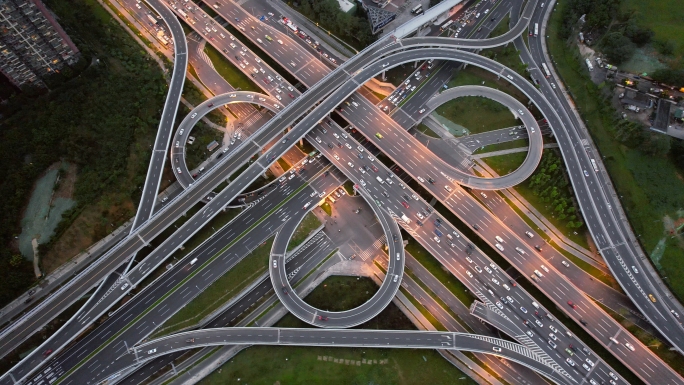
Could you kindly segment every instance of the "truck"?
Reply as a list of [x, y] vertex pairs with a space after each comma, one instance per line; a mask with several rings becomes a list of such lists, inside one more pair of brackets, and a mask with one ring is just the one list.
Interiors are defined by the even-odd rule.
[[156, 18], [149, 14], [147, 16], [151, 23], [153, 24], [157, 24], [157, 22], [158, 22]]
[[187, 18], [187, 13], [180, 9], [178, 9], [178, 13], [180, 14], [185, 18]]
[[401, 218], [405, 223], [406, 224], [410, 224], [411, 222], [411, 221], [406, 215], [402, 213]]

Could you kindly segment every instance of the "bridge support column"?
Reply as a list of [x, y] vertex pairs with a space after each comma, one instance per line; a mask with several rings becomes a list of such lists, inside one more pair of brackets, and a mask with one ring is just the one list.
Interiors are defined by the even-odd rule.
[[386, 71], [383, 71], [382, 74], [382, 80], [383, 82], [386, 81]]

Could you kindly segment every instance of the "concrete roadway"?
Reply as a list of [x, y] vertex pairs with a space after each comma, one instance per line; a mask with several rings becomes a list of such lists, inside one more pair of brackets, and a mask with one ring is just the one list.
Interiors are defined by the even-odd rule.
[[[543, 62], [553, 69], [545, 53], [543, 34], [545, 30], [545, 21], [553, 10], [553, 0], [547, 8], [538, 8], [534, 14], [534, 22], [539, 23], [542, 28], [541, 38], [529, 38], [529, 52], [521, 40], [516, 42], [516, 47], [520, 48], [522, 60], [530, 65], [531, 74], [539, 80], [542, 93], [565, 123], [566, 138], [561, 146], [565, 161], [569, 166], [569, 174], [588, 227], [600, 251], [612, 272], [627, 294], [650, 322], [680, 353], [684, 351], [684, 328], [679, 320], [669, 311], [677, 308], [682, 315], [682, 308], [654, 270], [641, 248], [633, 232], [621, 207], [621, 203], [606, 172], [600, 155], [592, 144], [591, 139], [566, 97], [562, 88], [558, 86], [555, 79], [547, 80], [541, 74], [539, 67]], [[625, 349], [623, 354], [638, 354], [645, 360], [650, 354], [644, 346], [639, 346], [637, 353], [631, 353]], [[593, 158], [599, 167], [600, 172], [593, 172], [591, 161]], [[642, 376], [650, 376], [655, 369], [642, 370]], [[648, 294], [655, 296], [656, 302], [649, 301]]]
[[[359, 325], [378, 315], [393, 299], [400, 287], [404, 266], [404, 251], [400, 229], [389, 213], [379, 209], [370, 196], [360, 189], [360, 194], [368, 203], [375, 213], [376, 217], [382, 228], [389, 248], [388, 253], [391, 257], [387, 274], [378, 291], [365, 303], [353, 309], [339, 312], [333, 312], [318, 309], [310, 305], [297, 295], [288, 281], [285, 263], [285, 258], [288, 244], [296, 229], [298, 224], [310, 210], [314, 208], [320, 199], [315, 194], [309, 202], [310, 205], [291, 217], [285, 225], [276, 235], [271, 252], [271, 258], [273, 262], [269, 267], [271, 282], [281, 303], [295, 316], [305, 322], [321, 328], [347, 328]], [[352, 182], [358, 182], [356, 175], [352, 175]]]
[[[220, 108], [228, 104], [237, 104], [248, 103], [258, 105], [268, 109], [273, 112], [280, 110], [283, 106], [277, 99], [267, 95], [249, 91], [235, 91], [218, 95], [203, 102], [190, 111], [181, 122], [178, 127], [173, 138], [173, 144], [170, 155], [174, 172], [179, 183], [185, 189], [196, 181], [187, 167], [185, 156], [186, 139], [190, 134], [196, 123], [213, 110]], [[223, 153], [226, 158], [231, 158], [238, 147], [233, 147], [232, 151]], [[220, 146], [216, 151], [223, 151]]]
[[[113, 355], [125, 348], [125, 341], [131, 344], [144, 338], [241, 259], [265, 240], [282, 224], [282, 220], [290, 216], [289, 212], [300, 205], [302, 200], [308, 197], [310, 190], [305, 189], [294, 196], [290, 195], [305, 185], [307, 178], [297, 177], [271, 191], [267, 197], [250, 209], [243, 212], [217, 234], [205, 242], [152, 285], [147, 287], [113, 315], [100, 327], [63, 353], [49, 361], [49, 365], [32, 378], [45, 377], [50, 372], [67, 372], [79, 366], [88, 355], [107, 344], [109, 346], [91, 358], [90, 365], [82, 367], [64, 381], [65, 384], [84, 384], [91, 380], [98, 372], [98, 362], [107, 362], [114, 359]], [[311, 183], [327, 186], [340, 184], [331, 177], [319, 177]], [[312, 166], [306, 175], [313, 174], [321, 169], [321, 163]], [[292, 196], [287, 203], [275, 212], [270, 213], [288, 196]], [[197, 264], [189, 265], [188, 260], [198, 258]], [[244, 234], [245, 229], [257, 224], [248, 234]]]
[[[112, 365], [111, 373], [142, 361], [173, 352], [205, 346], [236, 345], [240, 344], [261, 345], [311, 346], [346, 347], [443, 349], [455, 349], [497, 355], [529, 367], [559, 384], [571, 384], [575, 383], [563, 375], [552, 370], [536, 360], [535, 355], [521, 345], [497, 338], [462, 333], [446, 332], [347, 329], [313, 329], [248, 327], [250, 328], [232, 328], [210, 329], [181, 333], [151, 341], [134, 348], [132, 352], [124, 355]], [[494, 347], [500, 347], [502, 352], [493, 352]]]
[[[642, 354], [649, 356], [647, 363], [642, 359], [635, 360], [635, 358], [621, 352], [621, 345], [617, 345], [617, 350], [611, 348], [619, 359], [629, 363], [627, 367], [638, 368], [634, 371], [645, 379], [649, 376], [660, 376], [667, 383], [684, 382], [677, 374], [656, 356], [645, 348], [637, 339], [627, 332], [610, 317], [599, 309], [576, 288], [562, 277], [563, 285], [570, 286], [573, 293], [570, 297], [576, 301], [584, 303], [591, 308], [587, 314], [591, 314], [591, 319], [587, 319], [589, 325], [600, 325], [602, 329], [591, 326], [586, 329], [591, 333], [597, 332], [602, 338], [597, 338], [604, 344], [610, 348], [611, 343], [608, 339], [609, 335], [604, 334], [604, 324], [619, 332], [622, 331], [624, 336], [632, 346], [639, 346]], [[458, 60], [477, 65], [493, 73], [500, 73], [505, 70], [503, 66], [493, 61], [466, 52], [441, 49], [419, 49], [398, 54], [410, 57], [413, 51], [416, 57], [426, 57], [445, 58], [451, 56], [453, 60]], [[544, 104], [544, 98], [538, 97], [538, 93], [534, 87], [519, 75], [512, 73], [512, 83], [536, 104], [550, 123], [551, 127], [562, 127], [558, 117], [553, 109]], [[577, 140], [568, 143], [568, 139], [564, 131], [554, 130], [562, 150], [574, 147], [581, 141]], [[555, 282], [546, 289], [546, 293], [563, 308], [562, 304], [567, 302], [549, 293], [558, 293], [555, 289], [560, 282]], [[581, 173], [571, 160], [566, 159], [570, 173]], [[367, 133], [369, 141], [378, 142], [372, 133]], [[427, 163], [424, 167], [435, 172], [441, 172]], [[586, 221], [597, 220], [585, 212]], [[431, 51], [431, 53], [421, 53], [417, 51]], [[439, 190], [439, 195], [443, 195], [443, 191]], [[421, 176], [426, 174], [418, 174], [413, 177]], [[575, 313], [575, 317], [579, 318], [579, 314]], [[581, 201], [582, 194], [578, 192]], [[391, 157], [392, 153], [387, 153]]]
[[[519, 286], [513, 286], [513, 279], [496, 266], [484, 253], [477, 249], [415, 193], [404, 185], [388, 171], [384, 165], [365, 155], [363, 159], [359, 158], [358, 143], [352, 138], [339, 139], [354, 145], [351, 150], [345, 145], [330, 149], [325, 144], [338, 139], [334, 135], [343, 138], [344, 131], [336, 126], [327, 129], [328, 133], [324, 134], [320, 129], [316, 129], [309, 134], [309, 140], [334, 164], [349, 177], [354, 175], [365, 180], [367, 185], [363, 188], [382, 204], [383, 209], [397, 216], [406, 215], [412, 223], [398, 219], [399, 223], [447, 269], [479, 298], [498, 311], [496, 303], [502, 303], [502, 308], [511, 322], [521, 326], [526, 319], [533, 327], [536, 315], [528, 315], [528, 309], [534, 309], [534, 299]], [[528, 334], [524, 333], [525, 327], [512, 336], [533, 349], [541, 349], [549, 360], [554, 360], [575, 376], [587, 376], [582, 372], [576, 372], [574, 368], [570, 368], [558, 351], [550, 346], [545, 332], [533, 330]], [[546, 323], [551, 323], [559, 332], [550, 331], [555, 334], [559, 345], [567, 347], [570, 343], [578, 347], [583, 345], [574, 336], [568, 335], [564, 327], [547, 316], [548, 312], [540, 306], [537, 317]], [[608, 380], [611, 369], [594, 354], [589, 351], [577, 353], [597, 364], [589, 374]], [[492, 213], [478, 213], [485, 221]], [[313, 140], [314, 135], [320, 137], [323, 143], [319, 144]], [[505, 305], [502, 299], [507, 296], [513, 299]], [[449, 234], [453, 239], [448, 239], [444, 234]], [[360, 170], [369, 167], [364, 174]], [[377, 177], [384, 179], [380, 184]], [[346, 163], [352, 161], [353, 167]], [[360, 154], [369, 154], [366, 150]], [[470, 265], [479, 267], [463, 267]], [[458, 193], [464, 194], [459, 188]]]
[[[265, 296], [271, 297], [273, 288], [268, 276], [264, 275], [253, 288], [238, 298], [231, 299], [232, 304], [214, 316], [212, 320], [201, 328], [208, 328], [231, 327], [236, 325], [236, 319], [247, 312], [252, 312], [254, 304], [262, 300]], [[290, 257], [287, 264], [288, 278], [295, 285], [299, 282], [334, 250], [334, 246], [325, 237], [325, 240], [305, 245]], [[177, 352], [163, 356], [148, 362], [127, 376], [124, 380], [118, 379], [120, 385], [137, 385], [161, 370], [184, 353]]]

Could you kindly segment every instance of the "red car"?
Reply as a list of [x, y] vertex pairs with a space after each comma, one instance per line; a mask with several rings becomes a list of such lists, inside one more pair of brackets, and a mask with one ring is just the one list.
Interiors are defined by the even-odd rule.
[[567, 303], [571, 308], [576, 309], [576, 305], [571, 301], [567, 301]]
[[266, 84], [269, 84], [271, 82], [266, 78], [263, 79]]
[[372, 168], [374, 172], [378, 172], [378, 168], [376, 166], [372, 165], [371, 168]]
[[324, 321], [328, 321], [328, 317], [324, 317], [319, 315], [318, 318], [319, 320]]
[[409, 207], [409, 205], [404, 201], [401, 202], [401, 203], [404, 207], [408, 209]]
[[296, 97], [291, 93], [288, 93], [289, 97], [294, 98]]
[[46, 350], [43, 354], [43, 357], [46, 357], [50, 355], [53, 351], [52, 349], [50, 349]]

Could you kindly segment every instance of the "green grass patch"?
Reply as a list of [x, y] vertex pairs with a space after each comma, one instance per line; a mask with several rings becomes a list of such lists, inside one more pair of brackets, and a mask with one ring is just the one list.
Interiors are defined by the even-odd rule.
[[217, 309], [254, 281], [259, 276], [268, 269], [270, 251], [273, 240], [272, 238], [255, 249], [205, 290], [165, 322], [156, 334], [158, 336], [170, 334], [186, 327], [191, 327]]
[[499, 22], [496, 27], [492, 31], [488, 37], [492, 38], [503, 35], [504, 34], [510, 30], [509, 28], [509, 24], [510, 18], [509, 14], [506, 14]]
[[[500, 103], [484, 97], [469, 96], [451, 100], [437, 108], [436, 112], [451, 121], [468, 129], [471, 134], [485, 132], [497, 129], [515, 126], [520, 124], [508, 108]], [[460, 72], [456, 77], [457, 78], [461, 76]]]
[[[613, 118], [616, 112], [603, 98], [600, 88], [590, 81], [581, 61], [576, 46], [570, 46], [557, 38], [561, 12], [557, 11], [553, 15], [550, 23], [548, 44], [550, 53], [554, 56], [556, 69], [566, 85], [588, 128], [593, 140], [600, 152], [629, 220], [646, 252], [652, 259], [677, 297], [681, 300], [684, 296], [684, 250], [678, 240], [670, 238], [668, 223], [682, 216], [682, 202], [684, 202], [684, 183], [679, 172], [670, 160], [664, 157], [650, 156], [638, 149], [625, 146], [617, 141]], [[662, 16], [648, 8], [653, 20]], [[665, 244], [661, 251], [654, 252], [661, 241]], [[663, 33], [668, 27], [664, 25], [659, 29]], [[665, 3], [674, 4], [673, 0]], [[678, 30], [673, 27], [670, 31]]]
[[380, 289], [370, 278], [339, 276], [330, 276], [305, 298], [305, 302], [320, 309], [325, 311], [338, 312], [349, 310], [357, 307], [363, 304]]
[[466, 287], [455, 277], [436, 259], [416, 241], [412, 238], [410, 238], [405, 250], [409, 253], [450, 291], [466, 306], [469, 307], [475, 299]]
[[440, 331], [445, 331], [447, 330], [436, 317], [432, 314], [415, 298], [404, 288], [400, 287], [401, 292], [406, 296], [409, 300], [428, 321], [435, 328]]
[[422, 123], [417, 126], [417, 130], [428, 136], [436, 138], [440, 138], [440, 136], [436, 134], [433, 130], [426, 126], [426, 125]]
[[524, 161], [527, 155], [527, 152], [521, 152], [519, 153], [514, 153], [484, 158], [481, 159], [498, 174], [501, 175], [506, 175], [517, 169]]
[[[526, 139], [519, 139], [511, 141], [496, 143], [483, 147], [475, 151], [476, 154], [513, 149], [515, 149], [529, 146], [529, 141]], [[525, 154], [528, 152], [524, 151], [523, 154]]]
[[313, 231], [318, 228], [321, 224], [320, 220], [312, 213], [314, 212], [309, 212], [300, 223], [294, 233], [288, 244], [287, 251], [290, 251], [301, 244], [311, 233]]
[[323, 205], [320, 206], [323, 211], [329, 216], [332, 216], [332, 208], [329, 202], [326, 201]]
[[207, 55], [213, 64], [216, 70], [232, 87], [244, 91], [263, 92], [254, 82], [235, 66], [216, 49], [212, 46], [207, 44], [204, 50]]
[[355, 193], [354, 188], [353, 190], [354, 183], [348, 180], [344, 182], [343, 187], [347, 193], [348, 195], [353, 196]]
[[684, 9], [680, 0], [666, 0], [652, 1], [626, 0], [622, 2], [623, 8], [637, 10], [637, 18], [638, 24], [649, 28], [655, 32], [654, 40], [658, 41], [673, 41], [675, 49], [674, 56], [680, 56], [684, 55], [684, 22]]

